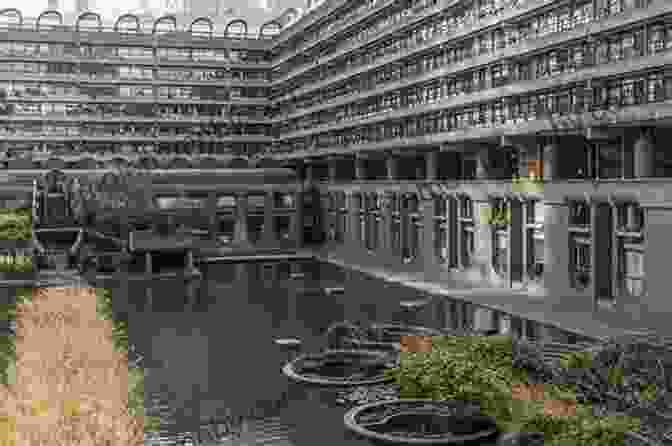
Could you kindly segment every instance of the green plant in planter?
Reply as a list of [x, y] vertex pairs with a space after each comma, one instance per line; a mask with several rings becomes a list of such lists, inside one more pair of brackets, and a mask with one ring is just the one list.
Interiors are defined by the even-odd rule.
[[531, 374], [537, 373], [535, 361], [539, 360], [532, 348], [525, 350], [525, 346], [508, 337], [442, 337], [433, 341], [433, 350], [429, 353], [402, 353], [399, 367], [388, 372], [399, 384], [401, 398], [428, 398], [442, 400], [459, 400], [476, 402], [484, 413], [495, 418], [502, 431], [531, 431], [544, 433], [547, 445], [562, 446], [590, 445], [595, 446], [612, 446], [622, 444], [624, 432], [638, 429], [638, 421], [628, 417], [623, 418], [599, 417], [593, 414], [590, 406], [579, 404], [573, 386], [554, 377], [557, 382], [550, 382], [544, 385], [545, 398], [573, 401], [577, 414], [564, 417], [549, 416], [544, 413], [544, 402], [513, 399], [513, 387], [518, 384], [529, 384], [533, 381], [528, 374], [528, 370], [514, 366], [514, 364], [529, 365]]
[[6, 256], [0, 256], [0, 272], [33, 272], [34, 270], [33, 262], [32, 257], [26, 256]]

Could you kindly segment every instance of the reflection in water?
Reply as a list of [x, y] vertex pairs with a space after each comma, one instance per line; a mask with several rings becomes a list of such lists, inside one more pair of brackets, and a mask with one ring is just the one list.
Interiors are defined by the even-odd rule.
[[[295, 354], [274, 342], [281, 337], [301, 339], [301, 352], [318, 352], [326, 346], [324, 334], [331, 323], [343, 320], [393, 322], [409, 322], [399, 303], [404, 300], [416, 300], [425, 297], [422, 293], [405, 287], [393, 285], [327, 264], [302, 262], [297, 264], [279, 263], [211, 264], [202, 266], [203, 279], [188, 285], [177, 281], [157, 281], [151, 284], [151, 307], [147, 301], [147, 286], [140, 281], [105, 285], [113, 288], [114, 310], [128, 319], [129, 340], [142, 356], [147, 373], [145, 388], [148, 413], [161, 417], [165, 440], [157, 444], [179, 444], [200, 439], [201, 444], [246, 444], [243, 437], [289, 439], [289, 443], [267, 443], [273, 445], [314, 446], [318, 444], [369, 445], [366, 441], [352, 437], [343, 427], [344, 408], [333, 403], [334, 398], [327, 389], [309, 388], [289, 381], [281, 372], [281, 368]], [[436, 318], [441, 312], [431, 302], [415, 316], [421, 324], [442, 329]], [[323, 289], [328, 287], [345, 287], [343, 294], [301, 293], [307, 289]], [[194, 432], [191, 439], [180, 432]], [[324, 443], [326, 437], [334, 442]]]

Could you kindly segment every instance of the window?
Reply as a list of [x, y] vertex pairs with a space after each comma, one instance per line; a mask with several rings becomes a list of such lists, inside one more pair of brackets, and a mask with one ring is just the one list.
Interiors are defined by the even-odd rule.
[[528, 280], [537, 281], [543, 278], [545, 259], [544, 251], [545, 247], [544, 219], [545, 207], [543, 203], [538, 201], [528, 201], [526, 204], [526, 243], [527, 249], [526, 258], [527, 276]]
[[616, 227], [618, 268], [618, 288], [620, 295], [636, 297], [641, 297], [644, 293], [644, 224], [644, 210], [636, 203], [623, 203], [616, 206]]
[[591, 234], [591, 210], [589, 205], [584, 202], [572, 202], [570, 205], [570, 220], [569, 224], [570, 238], [570, 278], [573, 287], [580, 290], [584, 289], [590, 284], [592, 267], [591, 248], [592, 241]]
[[458, 220], [460, 228], [460, 257], [459, 259], [461, 268], [466, 268], [472, 265], [474, 251], [475, 249], [474, 227], [473, 210], [473, 201], [468, 197], [461, 197], [460, 199]]

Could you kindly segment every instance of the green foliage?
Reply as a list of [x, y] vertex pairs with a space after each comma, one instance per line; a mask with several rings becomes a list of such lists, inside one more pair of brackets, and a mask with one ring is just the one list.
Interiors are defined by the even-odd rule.
[[[12, 372], [16, 359], [15, 336], [10, 335], [0, 336], [0, 380], [3, 384], [8, 385], [11, 378]], [[2, 320], [3, 325], [7, 325], [11, 322], [16, 320], [17, 308], [19, 304], [27, 302], [31, 300], [33, 295], [33, 288], [17, 288], [14, 301], [4, 302], [0, 304], [0, 320]]]
[[15, 272], [34, 272], [34, 268], [33, 261], [32, 257], [20, 255], [18, 256], [5, 255], [0, 257], [0, 272], [12, 273]]
[[399, 384], [401, 398], [428, 398], [440, 400], [459, 400], [477, 402], [483, 412], [495, 418], [500, 429], [507, 431], [531, 431], [544, 433], [548, 446], [575, 446], [579, 445], [610, 446], [622, 444], [624, 432], [637, 429], [639, 425], [637, 420], [629, 417], [599, 417], [594, 415], [590, 406], [577, 403], [577, 396], [572, 385], [557, 379], [556, 370], [551, 373], [551, 382], [547, 381], [544, 387], [547, 399], [573, 401], [576, 405], [576, 415], [564, 417], [549, 417], [543, 413], [543, 401], [526, 401], [513, 399], [512, 391], [515, 384], [532, 384], [531, 376], [548, 376], [548, 370], [540, 371], [541, 353], [531, 346], [507, 336], [484, 337], [467, 336], [435, 338], [433, 351], [426, 353], [402, 353], [399, 367], [388, 372]]
[[30, 209], [0, 209], [0, 240], [31, 240], [32, 236], [32, 214]]

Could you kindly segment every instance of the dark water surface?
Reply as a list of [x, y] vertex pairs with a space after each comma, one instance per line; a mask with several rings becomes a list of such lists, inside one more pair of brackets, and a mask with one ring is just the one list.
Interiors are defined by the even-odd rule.
[[[293, 446], [341, 445], [369, 445], [367, 441], [353, 437], [342, 427], [345, 408], [334, 404], [333, 393], [292, 383], [281, 374], [281, 367], [292, 355], [274, 343], [277, 338], [300, 338], [303, 342], [302, 351], [319, 351], [325, 347], [324, 332], [331, 323], [345, 319], [388, 322], [413, 322], [436, 328], [445, 326], [445, 308], [442, 299], [436, 298], [413, 317], [400, 308], [399, 302], [428, 297], [421, 292], [327, 264], [312, 262], [290, 263], [202, 264], [203, 279], [187, 288], [184, 283], [173, 280], [153, 282], [150, 303], [147, 298], [147, 285], [142, 282], [129, 282], [125, 285], [111, 285], [117, 317], [128, 319], [129, 340], [143, 356], [147, 375], [145, 389], [147, 409], [154, 414], [161, 405], [165, 425], [176, 431], [193, 431], [199, 420], [232, 416], [275, 416], [289, 429], [288, 438]], [[320, 289], [343, 286], [344, 293], [327, 295]], [[304, 278], [290, 278], [290, 269], [305, 273]]]

